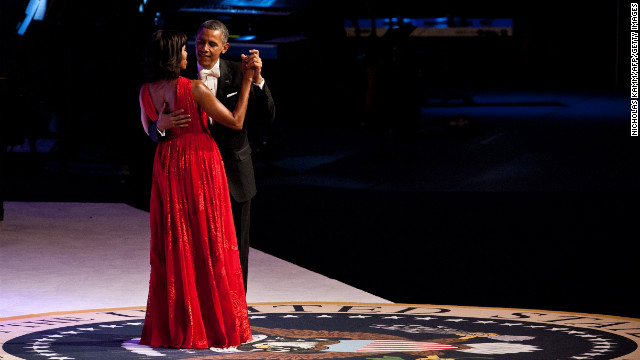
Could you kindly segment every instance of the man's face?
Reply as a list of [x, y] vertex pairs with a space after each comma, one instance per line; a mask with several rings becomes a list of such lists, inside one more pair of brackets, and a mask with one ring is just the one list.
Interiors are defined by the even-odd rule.
[[196, 39], [196, 54], [198, 63], [204, 68], [209, 69], [213, 67], [219, 59], [220, 55], [226, 52], [229, 46], [229, 43], [223, 43], [220, 31], [207, 29], [205, 28], [198, 32]]

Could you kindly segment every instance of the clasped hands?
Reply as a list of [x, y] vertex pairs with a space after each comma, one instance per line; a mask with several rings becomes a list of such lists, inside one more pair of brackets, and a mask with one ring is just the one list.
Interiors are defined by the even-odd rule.
[[258, 84], [262, 82], [261, 71], [262, 65], [262, 61], [259, 55], [259, 51], [254, 49], [249, 51], [250, 55], [241, 54], [242, 62], [242, 70], [245, 78], [253, 78], [253, 83]]
[[[184, 114], [184, 109], [176, 110], [170, 113], [166, 113], [168, 104], [165, 102], [160, 112], [158, 121], [156, 125], [158, 130], [163, 131], [176, 127], [187, 127], [191, 120], [189, 114]], [[254, 84], [260, 84], [263, 80], [261, 76], [262, 61], [257, 50], [253, 49], [249, 51], [250, 55], [241, 54], [242, 62], [242, 71], [245, 78], [251, 78]]]

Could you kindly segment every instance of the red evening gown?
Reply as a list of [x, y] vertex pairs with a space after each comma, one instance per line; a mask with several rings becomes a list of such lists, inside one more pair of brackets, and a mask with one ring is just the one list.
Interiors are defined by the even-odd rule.
[[[169, 129], [166, 140], [159, 143], [155, 154], [150, 205], [151, 239], [151, 269], [147, 309], [140, 343], [155, 347], [200, 348], [237, 346], [252, 339], [248, 318], [247, 306], [226, 177], [218, 147], [209, 132], [205, 113], [194, 102], [190, 80], [180, 77], [177, 83], [177, 96], [173, 109], [184, 109], [192, 119], [188, 127]], [[142, 91], [143, 109], [152, 121], [158, 120], [158, 114], [152, 102], [146, 83]]]

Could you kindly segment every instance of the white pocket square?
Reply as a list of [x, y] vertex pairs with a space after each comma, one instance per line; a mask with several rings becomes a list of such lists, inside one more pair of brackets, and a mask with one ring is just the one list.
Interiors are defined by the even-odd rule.
[[239, 92], [235, 92], [228, 94], [227, 97], [228, 98], [237, 94]]

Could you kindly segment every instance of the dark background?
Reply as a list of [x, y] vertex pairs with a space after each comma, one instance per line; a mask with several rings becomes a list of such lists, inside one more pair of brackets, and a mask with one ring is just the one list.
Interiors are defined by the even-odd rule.
[[[252, 132], [259, 191], [253, 202], [252, 246], [395, 302], [520, 307], [640, 317], [637, 301], [638, 183], [636, 138], [629, 137], [629, 2], [601, 0], [574, 5], [545, 0], [534, 4], [509, 1], [397, 1], [361, 1], [301, 1], [291, 17], [235, 16], [221, 18], [235, 35], [254, 34], [258, 43], [281, 37], [302, 37], [300, 41], [278, 42], [278, 58], [264, 58], [264, 73], [276, 101], [278, 120], [274, 128]], [[149, 1], [141, 13], [138, 2], [121, 0], [87, 4], [78, 0], [50, 0], [45, 20], [33, 22], [24, 36], [16, 36], [16, 24], [23, 19], [27, 1], [2, 2], [0, 72], [2, 92], [0, 139], [8, 145], [2, 168], [4, 201], [63, 201], [124, 202], [147, 211], [154, 145], [139, 126], [138, 92], [145, 79], [141, 67], [144, 44], [155, 28], [181, 29], [192, 37], [200, 23], [214, 15], [177, 12], [185, 1]], [[393, 17], [511, 18], [514, 22], [513, 37], [487, 36], [468, 38], [407, 38], [402, 27], [386, 38], [347, 38], [344, 33], [344, 18]], [[379, 71], [374, 79], [383, 89], [367, 104], [368, 70]], [[450, 124], [460, 119], [470, 121], [461, 129]], [[192, 47], [189, 60], [196, 62]]]

